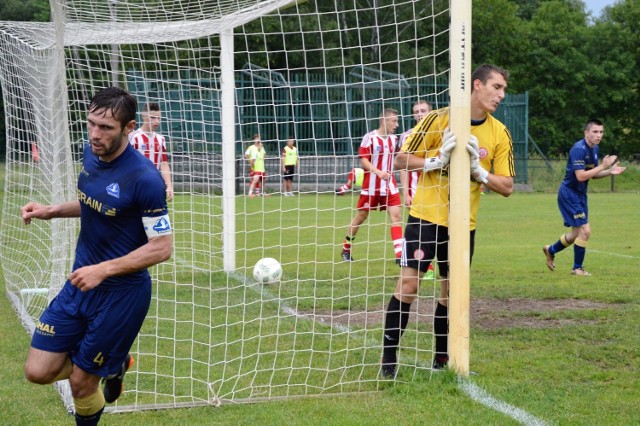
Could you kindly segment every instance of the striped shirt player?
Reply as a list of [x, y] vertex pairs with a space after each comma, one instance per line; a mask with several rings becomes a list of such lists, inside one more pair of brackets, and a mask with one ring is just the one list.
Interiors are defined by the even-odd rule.
[[154, 132], [147, 132], [140, 128], [131, 133], [129, 140], [131, 145], [144, 156], [150, 160], [159, 171], [161, 163], [168, 161], [165, 136]]
[[[419, 170], [414, 170], [408, 171], [401, 168], [400, 175], [404, 206], [407, 207], [411, 207], [412, 202], [417, 190], [418, 183], [421, 173]], [[412, 107], [413, 118], [417, 124], [432, 110], [431, 104], [424, 100], [417, 100]], [[413, 130], [412, 128], [400, 134], [398, 145], [398, 151], [400, 150]], [[435, 277], [433, 262], [428, 265], [428, 269], [424, 276], [424, 280], [433, 280]]]
[[[144, 321], [151, 299], [151, 279], [147, 268], [169, 258], [172, 250], [172, 228], [169, 220], [164, 181], [152, 163], [129, 144], [127, 136], [135, 126], [135, 98], [122, 89], [112, 87], [100, 91], [91, 100], [87, 122], [89, 141], [85, 148], [77, 186], [77, 199], [57, 205], [45, 206], [31, 202], [21, 209], [22, 219], [27, 225], [34, 218], [80, 217], [80, 230], [76, 246], [73, 269], [65, 284], [43, 313], [36, 326], [25, 368], [25, 375], [32, 382], [44, 384], [69, 378], [75, 408], [76, 424], [97, 424], [104, 409], [105, 402], [113, 402], [121, 395], [124, 375], [133, 362], [129, 351]], [[104, 390], [99, 389], [101, 378], [105, 378]]]
[[604, 134], [604, 127], [602, 121], [595, 119], [589, 119], [584, 128], [584, 138], [574, 144], [569, 153], [565, 175], [558, 192], [558, 205], [566, 227], [572, 228], [568, 233], [564, 234], [553, 244], [544, 246], [543, 251], [546, 257], [547, 265], [551, 271], [555, 271], [555, 254], [574, 244], [574, 262], [572, 270], [572, 275], [583, 276], [592, 275], [583, 268], [587, 245], [591, 232], [588, 217], [587, 190], [589, 179], [596, 179], [621, 173], [626, 169], [619, 166], [616, 155], [607, 155], [602, 160], [602, 164], [599, 163], [599, 145]]
[[[410, 207], [416, 192], [419, 178], [421, 173], [419, 170], [405, 171], [407, 170], [400, 170], [401, 184], [403, 195], [404, 204], [406, 207]], [[424, 100], [419, 100], [414, 103], [412, 109], [413, 117], [416, 123], [420, 122], [432, 109], [431, 104]], [[414, 129], [409, 129], [400, 135], [398, 143], [398, 151], [406, 141], [406, 140], [413, 130]]]
[[369, 211], [378, 209], [387, 211], [391, 220], [391, 235], [394, 249], [395, 259], [399, 262], [403, 246], [401, 219], [401, 202], [399, 192], [393, 172], [393, 163], [397, 140], [394, 133], [398, 126], [398, 114], [396, 110], [386, 108], [381, 116], [378, 129], [368, 133], [364, 136], [359, 149], [359, 156], [364, 175], [360, 196], [358, 200], [356, 213], [349, 226], [343, 245], [341, 256], [344, 261], [353, 261], [351, 254], [352, 242], [355, 238], [360, 226], [368, 217]]
[[167, 188], [167, 200], [173, 200], [173, 185], [170, 167], [168, 161], [166, 141], [164, 136], [156, 132], [160, 125], [161, 121], [161, 113], [159, 104], [154, 102], [145, 104], [141, 114], [143, 121], [143, 125], [129, 136], [129, 141], [133, 147], [150, 160], [160, 172]]
[[[448, 361], [447, 343], [448, 325], [448, 303], [449, 287], [448, 278], [449, 160], [451, 152], [456, 144], [456, 138], [449, 128], [449, 108], [443, 108], [432, 112], [419, 122], [397, 155], [395, 164], [399, 169], [412, 170], [422, 170], [416, 195], [413, 200], [405, 231], [405, 242], [399, 281], [386, 309], [381, 376], [393, 379], [397, 371], [397, 351], [402, 334], [407, 326], [411, 305], [417, 296], [420, 280], [433, 259], [437, 257], [441, 285], [440, 294], [434, 316], [435, 350], [433, 368], [444, 368]], [[497, 108], [504, 97], [507, 84], [508, 72], [492, 65], [481, 65], [472, 73], [471, 108], [471, 137], [467, 145], [471, 166], [470, 254], [473, 255], [474, 240], [481, 182], [493, 191], [508, 197], [513, 191], [514, 164], [512, 138], [506, 127], [491, 115]]]
[[[415, 196], [417, 190], [418, 182], [422, 171], [417, 170], [413, 170], [406, 173], [406, 183], [402, 182], [402, 186], [405, 205], [407, 207], [411, 207], [411, 202]], [[401, 147], [406, 141], [406, 140], [411, 133], [413, 129], [404, 132], [400, 135], [399, 140], [398, 146]], [[402, 181], [405, 179], [400, 179]]]

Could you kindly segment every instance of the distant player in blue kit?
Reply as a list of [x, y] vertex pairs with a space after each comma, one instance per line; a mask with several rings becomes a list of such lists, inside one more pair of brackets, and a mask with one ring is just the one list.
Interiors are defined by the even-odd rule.
[[602, 164], [599, 163], [599, 145], [604, 134], [604, 127], [602, 121], [595, 119], [590, 119], [586, 124], [584, 130], [584, 138], [574, 144], [569, 153], [564, 180], [561, 184], [558, 193], [558, 205], [566, 227], [572, 228], [569, 232], [563, 235], [553, 245], [544, 245], [543, 250], [546, 257], [546, 264], [551, 271], [555, 270], [555, 255], [562, 250], [574, 244], [574, 262], [572, 270], [572, 275], [583, 276], [592, 275], [583, 268], [587, 245], [591, 232], [588, 217], [587, 188], [589, 180], [601, 178], [622, 173], [626, 168], [620, 167], [616, 155], [607, 155], [602, 160]]
[[[101, 90], [91, 99], [87, 119], [88, 143], [84, 149], [83, 165], [77, 184], [78, 200], [46, 206], [31, 201], [20, 209], [22, 218], [26, 225], [34, 218], [46, 220], [57, 218], [80, 217], [80, 229], [72, 272], [62, 289], [42, 314], [34, 332], [25, 367], [26, 378], [33, 383], [47, 384], [60, 380], [69, 379], [75, 406], [76, 425], [97, 425], [106, 402], [114, 402], [122, 392], [124, 374], [134, 362], [129, 351], [141, 327], [150, 305], [151, 281], [147, 268], [169, 259], [172, 249], [172, 231], [168, 215], [165, 184], [159, 172], [152, 163], [129, 144], [128, 137], [135, 127], [136, 100], [127, 91], [112, 87]], [[99, 385], [104, 378], [104, 391]]]

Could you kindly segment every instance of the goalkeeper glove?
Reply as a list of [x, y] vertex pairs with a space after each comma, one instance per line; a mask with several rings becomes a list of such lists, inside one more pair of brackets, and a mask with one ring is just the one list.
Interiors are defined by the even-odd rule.
[[456, 138], [454, 134], [447, 128], [444, 133], [441, 147], [437, 156], [425, 159], [424, 171], [429, 171], [437, 169], [441, 169], [449, 165], [451, 153], [456, 144]]
[[471, 176], [475, 181], [487, 184], [489, 172], [484, 169], [480, 164], [479, 150], [479, 146], [477, 138], [473, 135], [471, 135], [467, 146], [467, 150], [469, 154], [470, 158], [470, 162]]

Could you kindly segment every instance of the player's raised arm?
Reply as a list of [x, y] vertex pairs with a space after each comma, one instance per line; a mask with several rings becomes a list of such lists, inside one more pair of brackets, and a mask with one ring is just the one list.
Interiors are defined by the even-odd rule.
[[613, 175], [616, 175], [621, 173], [627, 168], [619, 166], [619, 162], [617, 160], [617, 156], [613, 155], [606, 155], [603, 160], [602, 164], [601, 164], [595, 168], [588, 171], [584, 170], [576, 170], [576, 176], [579, 181], [583, 182], [589, 180], [590, 173], [594, 175], [590, 178], [598, 179]]
[[31, 223], [31, 219], [35, 218], [43, 220], [47, 220], [55, 218], [65, 218], [80, 217], [80, 205], [79, 201], [75, 200], [60, 204], [47, 206], [34, 202], [30, 202], [23, 206], [20, 210], [21, 217], [23, 221], [27, 225]]

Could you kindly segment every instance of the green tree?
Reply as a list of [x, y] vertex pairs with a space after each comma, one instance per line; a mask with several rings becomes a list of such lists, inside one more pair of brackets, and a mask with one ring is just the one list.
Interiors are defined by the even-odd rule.
[[3, 0], [0, 4], [0, 20], [5, 21], [33, 21], [48, 22], [50, 19], [50, 9], [48, 0]]
[[552, 154], [561, 154], [567, 151], [572, 142], [580, 138], [582, 134], [580, 130], [586, 119], [595, 114], [591, 102], [593, 87], [591, 83], [598, 68], [584, 51], [588, 38], [587, 18], [583, 7], [577, 7], [561, 0], [542, 3], [526, 26], [525, 36], [528, 40], [527, 61], [517, 68], [517, 72], [524, 77], [522, 83], [530, 92], [530, 132], [544, 150]]
[[638, 105], [640, 105], [640, 75], [638, 71], [640, 64], [640, 34], [637, 29], [640, 18], [640, 0], [626, 0], [609, 7], [592, 28], [592, 38], [589, 44], [589, 55], [593, 62], [597, 64], [599, 72], [592, 83], [595, 89], [593, 103], [599, 116], [604, 118], [605, 125], [606, 145], [613, 148], [613, 151], [624, 158], [640, 154], [640, 130], [638, 126]]

